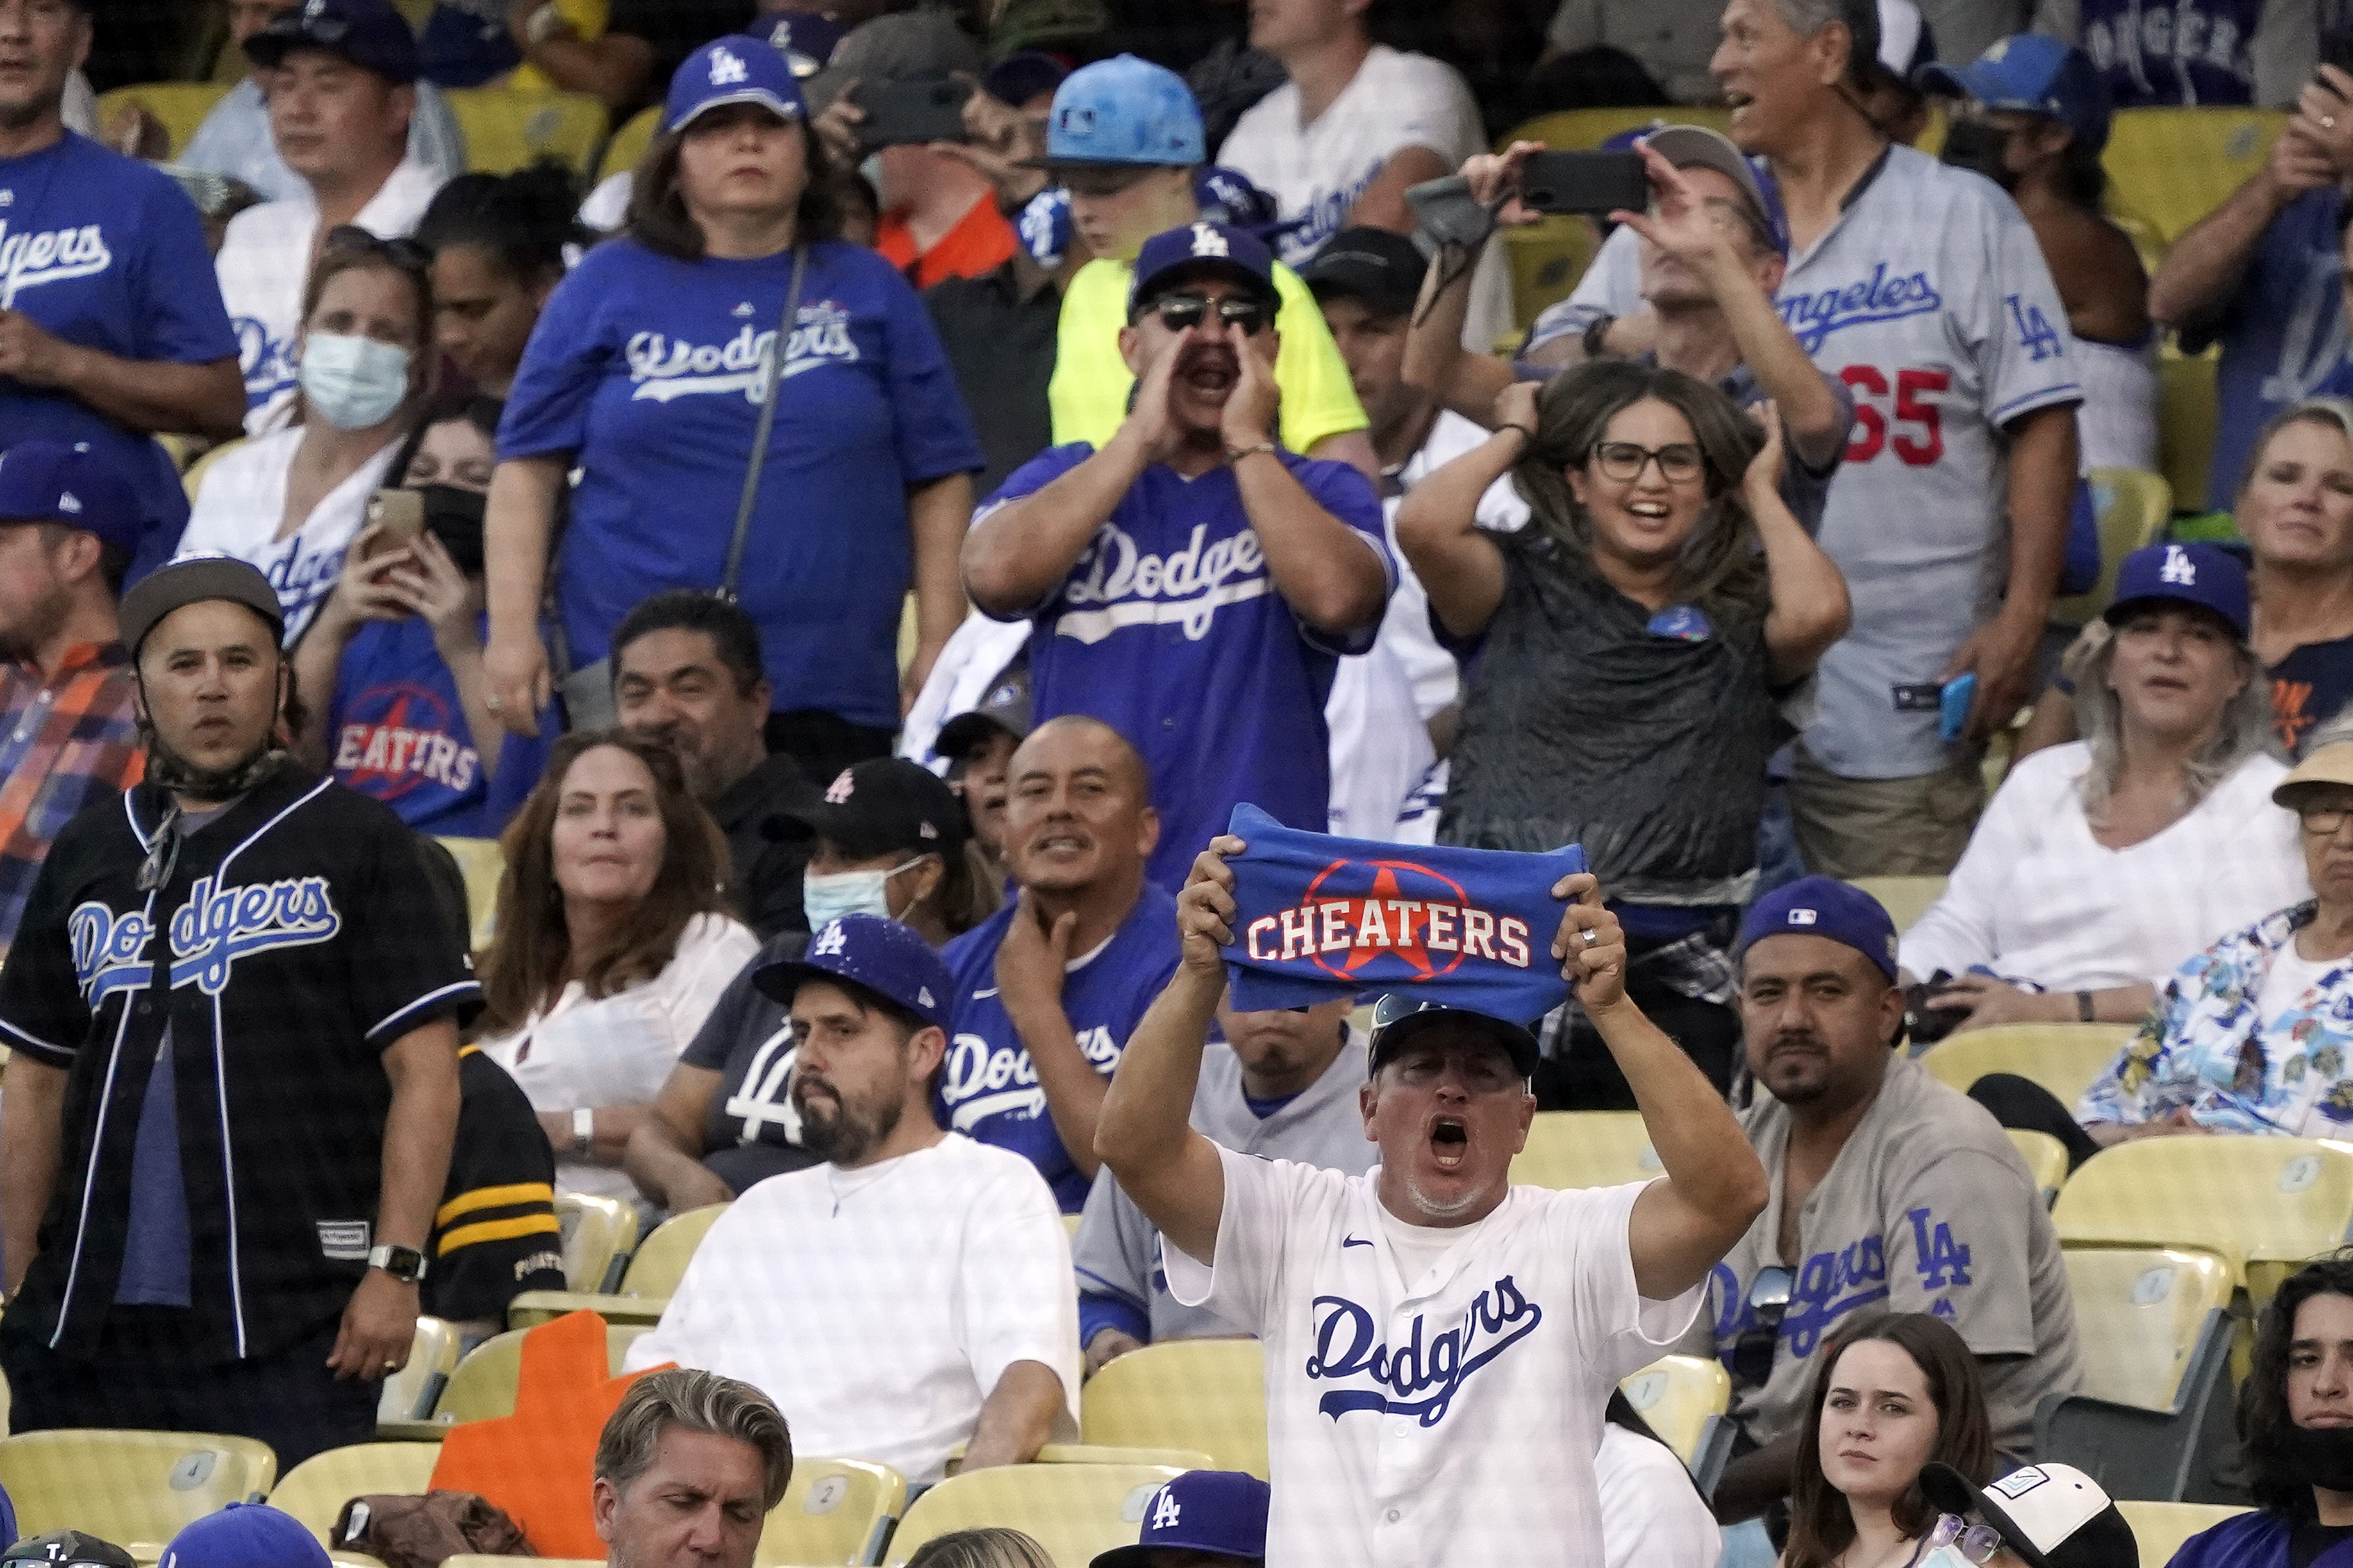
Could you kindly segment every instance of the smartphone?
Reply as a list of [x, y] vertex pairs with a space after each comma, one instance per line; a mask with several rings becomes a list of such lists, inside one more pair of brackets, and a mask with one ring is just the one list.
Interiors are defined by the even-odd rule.
[[973, 89], [968, 83], [951, 79], [907, 82], [863, 82], [854, 90], [854, 102], [866, 117], [857, 126], [861, 146], [868, 152], [888, 146], [966, 141], [962, 110]]
[[[2332, 67], [2353, 75], [2353, 27], [2339, 26], [2322, 29], [2318, 45], [2318, 64]], [[2316, 69], [2315, 82], [2334, 96], [2343, 97]]]
[[1520, 196], [1528, 206], [1546, 213], [1604, 215], [1615, 210], [1643, 211], [1651, 201], [1651, 190], [1641, 157], [1634, 152], [1577, 151], [1539, 153], [1529, 157], [1520, 177]]
[[1947, 745], [1959, 739], [1968, 720], [1978, 684], [1978, 678], [1974, 672], [1966, 672], [1943, 685], [1940, 693], [1939, 714], [1939, 739]]
[[370, 555], [412, 542], [425, 531], [425, 519], [422, 493], [411, 489], [382, 489], [374, 493], [367, 505], [367, 522], [381, 531], [371, 542]]

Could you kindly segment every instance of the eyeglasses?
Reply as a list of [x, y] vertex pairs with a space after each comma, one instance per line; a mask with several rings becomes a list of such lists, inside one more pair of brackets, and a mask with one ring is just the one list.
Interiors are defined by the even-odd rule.
[[1757, 1325], [1742, 1332], [1735, 1342], [1731, 1370], [1736, 1380], [1746, 1386], [1760, 1386], [1769, 1381], [1780, 1334], [1780, 1326], [1793, 1294], [1795, 1274], [1789, 1268], [1775, 1265], [1760, 1269], [1748, 1289], [1747, 1305], [1757, 1320]]
[[322, 242], [322, 256], [355, 256], [380, 257], [401, 269], [420, 277], [429, 276], [433, 263], [432, 252], [408, 237], [383, 238], [360, 226], [346, 224], [329, 230]]
[[2339, 831], [2349, 817], [2353, 817], [2353, 810], [2340, 808], [2304, 808], [2299, 810], [2300, 821], [2305, 831], [2317, 837], [2332, 837]]
[[1220, 321], [1247, 336], [1256, 335], [1269, 325], [1266, 305], [1256, 299], [1231, 297], [1213, 301], [1197, 294], [1174, 293], [1160, 296], [1141, 309], [1157, 315], [1164, 328], [1174, 332], [1187, 331], [1200, 324], [1213, 306]]
[[1603, 475], [1613, 481], [1629, 482], [1638, 479], [1647, 465], [1655, 460], [1663, 479], [1670, 483], [1685, 483], [1698, 478], [1704, 463], [1699, 447], [1690, 443], [1675, 443], [1653, 450], [1630, 442], [1609, 441], [1598, 444], [1591, 452]]
[[1946, 1513], [1940, 1517], [1926, 1542], [1928, 1550], [1933, 1551], [1950, 1546], [1967, 1562], [1975, 1564], [1986, 1564], [2003, 1544], [2003, 1538], [1994, 1527], [1983, 1524], [1972, 1525], [1959, 1516]]

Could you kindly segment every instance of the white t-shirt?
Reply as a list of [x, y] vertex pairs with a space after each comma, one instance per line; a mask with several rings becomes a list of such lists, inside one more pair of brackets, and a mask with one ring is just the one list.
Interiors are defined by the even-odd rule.
[[[301, 322], [301, 301], [319, 239], [320, 216], [314, 200], [307, 195], [299, 199], [266, 203], [237, 215], [228, 225], [215, 264], [223, 299], [237, 337], [248, 400], [247, 431], [257, 434], [284, 424], [290, 416], [298, 384], [293, 345]], [[386, 239], [411, 235], [444, 181], [436, 170], [409, 157], [401, 163], [355, 217], [356, 226]]]
[[1980, 963], [2002, 976], [2066, 992], [2152, 982], [2161, 987], [2182, 962], [2225, 935], [2311, 896], [2294, 815], [2272, 803], [2269, 795], [2287, 770], [2269, 755], [2251, 756], [2186, 816], [2147, 840], [2118, 851], [2094, 839], [2077, 785], [2090, 765], [2089, 747], [2080, 741], [2036, 752], [2012, 769], [1981, 818], [1943, 895], [1900, 940], [1900, 963], [1923, 981], [1939, 968], [1957, 975]]
[[2312, 962], [2300, 957], [2292, 940], [2275, 952], [2257, 998], [2256, 1021], [2259, 1028], [2266, 1026], [2295, 1008], [2307, 992], [2317, 986], [2324, 976], [2346, 964], [2343, 957]]
[[335, 586], [349, 545], [364, 524], [369, 496], [388, 483], [388, 470], [402, 444], [397, 435], [316, 504], [293, 534], [282, 541], [274, 538], [284, 516], [290, 467], [304, 433], [299, 426], [251, 439], [223, 453], [206, 471], [179, 547], [181, 552], [218, 552], [249, 562], [264, 573], [278, 593], [285, 623], [285, 640], [290, 647]]
[[[484, 1051], [510, 1073], [539, 1110], [650, 1104], [657, 1099], [668, 1075], [731, 981], [758, 952], [759, 942], [747, 928], [724, 915], [694, 916], [681, 935], [673, 958], [657, 977], [602, 999], [590, 1000], [580, 982], [568, 983], [552, 1008], [533, 1015], [514, 1033], [481, 1041]], [[558, 1191], [637, 1200], [637, 1187], [619, 1168], [559, 1158], [556, 1175]]]
[[771, 1177], [750, 1187], [711, 1228], [656, 1329], [632, 1344], [625, 1365], [634, 1371], [670, 1361], [743, 1379], [773, 1397], [787, 1419], [797, 1451], [888, 1464], [918, 1485], [940, 1480], [949, 1450], [971, 1438], [982, 1405], [1012, 1363], [1032, 1360], [1056, 1372], [1073, 1418], [1081, 1380], [1075, 1299], [1067, 1232], [1050, 1187], [1024, 1156], [950, 1133], [934, 1147], [853, 1172], [828, 1163]]
[[1361, 1177], [1219, 1150], [1226, 1190], [1212, 1268], [1163, 1242], [1169, 1291], [1183, 1304], [1205, 1306], [1264, 1342], [1272, 1497], [1265, 1557], [1279, 1568], [1422, 1568], [1442, 1563], [1520, 1565], [1598, 1563], [1604, 1553], [1594, 1462], [1609, 1394], [1619, 1380], [1665, 1352], [1694, 1320], [1703, 1294], [1697, 1288], [1664, 1303], [1641, 1299], [1635, 1282], [1627, 1229], [1641, 1184], [1557, 1193], [1522, 1185], [1410, 1287], [1400, 1287], [1398, 1258], [1377, 1208], [1377, 1169]]
[[1715, 1568], [1721, 1552], [1722, 1531], [1680, 1460], [1666, 1446], [1612, 1424], [1605, 1424], [1596, 1459], [1606, 1568]]

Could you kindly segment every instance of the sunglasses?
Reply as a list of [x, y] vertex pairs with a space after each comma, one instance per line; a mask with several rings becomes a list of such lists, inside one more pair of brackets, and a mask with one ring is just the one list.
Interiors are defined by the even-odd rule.
[[1750, 1286], [1746, 1303], [1758, 1321], [1756, 1326], [1743, 1331], [1735, 1341], [1730, 1369], [1736, 1381], [1745, 1386], [1761, 1386], [1769, 1381], [1778, 1342], [1780, 1326], [1793, 1294], [1795, 1274], [1789, 1268], [1776, 1265], [1760, 1269]]
[[421, 277], [429, 276], [433, 262], [432, 252], [406, 237], [385, 239], [358, 226], [343, 225], [330, 230], [322, 242], [322, 256], [381, 258], [402, 270]]
[[1603, 475], [1613, 481], [1629, 482], [1638, 479], [1647, 465], [1655, 460], [1663, 479], [1671, 483], [1683, 483], [1698, 478], [1704, 469], [1704, 458], [1698, 446], [1688, 443], [1675, 443], [1653, 450], [1630, 442], [1609, 441], [1597, 444], [1592, 454]]
[[2004, 1542], [1999, 1531], [1987, 1524], [1971, 1525], [1959, 1516], [1945, 1514], [1940, 1517], [1926, 1543], [1930, 1552], [1950, 1546], [1967, 1562], [1973, 1564], [1986, 1564]]
[[1270, 324], [1267, 306], [1256, 299], [1231, 297], [1212, 302], [1201, 295], [1173, 293], [1160, 296], [1141, 308], [1140, 313], [1155, 313], [1164, 328], [1173, 332], [1188, 331], [1202, 322], [1213, 306], [1220, 321], [1247, 336], [1256, 335]]

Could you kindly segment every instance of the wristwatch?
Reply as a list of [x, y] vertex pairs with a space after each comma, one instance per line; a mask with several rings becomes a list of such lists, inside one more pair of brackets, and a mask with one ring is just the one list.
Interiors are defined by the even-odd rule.
[[573, 1145], [571, 1152], [576, 1157], [585, 1157], [592, 1152], [595, 1129], [593, 1108], [581, 1107], [575, 1109], [572, 1114]]
[[416, 1284], [421, 1282], [427, 1273], [427, 1262], [424, 1254], [416, 1248], [388, 1244], [375, 1246], [367, 1256], [367, 1267], [383, 1270], [403, 1283]]

